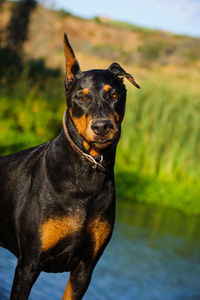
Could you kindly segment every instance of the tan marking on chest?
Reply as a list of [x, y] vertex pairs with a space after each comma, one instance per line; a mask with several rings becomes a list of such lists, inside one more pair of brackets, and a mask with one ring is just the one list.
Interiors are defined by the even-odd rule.
[[89, 222], [88, 227], [88, 231], [89, 233], [92, 237], [94, 244], [94, 255], [96, 255], [100, 249], [101, 247], [105, 242], [111, 232], [111, 225], [108, 221], [104, 221], [99, 218], [98, 218]]
[[69, 235], [73, 234], [80, 230], [81, 226], [82, 226], [81, 221], [79, 217], [66, 216], [62, 217], [50, 218], [41, 225], [39, 230], [42, 246], [42, 250], [46, 251], [54, 246], [61, 240]]

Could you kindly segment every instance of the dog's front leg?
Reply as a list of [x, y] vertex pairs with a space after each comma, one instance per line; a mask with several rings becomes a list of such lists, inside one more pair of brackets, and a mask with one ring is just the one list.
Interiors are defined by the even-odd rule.
[[11, 293], [10, 300], [27, 300], [30, 293], [32, 287], [34, 283], [37, 279], [40, 273], [40, 271], [38, 267], [38, 264], [32, 261], [33, 262], [26, 262], [22, 260], [19, 260], [15, 271], [15, 275]]
[[87, 266], [89, 265], [82, 261], [78, 264], [78, 265], [70, 274], [69, 280], [64, 293], [63, 298], [62, 300], [81, 300], [83, 296], [87, 289], [90, 282], [92, 273], [94, 266]]

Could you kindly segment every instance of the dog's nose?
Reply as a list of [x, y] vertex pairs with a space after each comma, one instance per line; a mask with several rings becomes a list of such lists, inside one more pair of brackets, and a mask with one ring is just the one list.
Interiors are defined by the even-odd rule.
[[99, 119], [98, 121], [98, 119], [94, 121], [91, 126], [92, 130], [94, 131], [96, 135], [100, 135], [102, 136], [107, 134], [111, 131], [110, 130], [114, 128], [113, 125], [109, 119]]

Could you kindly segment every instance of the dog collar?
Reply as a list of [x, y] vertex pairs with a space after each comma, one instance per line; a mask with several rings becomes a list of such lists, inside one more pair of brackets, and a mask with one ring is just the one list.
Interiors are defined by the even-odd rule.
[[71, 145], [75, 152], [85, 160], [87, 160], [92, 166], [92, 168], [97, 169], [101, 171], [106, 171], [105, 167], [102, 165], [103, 159], [103, 155], [100, 156], [100, 160], [98, 163], [91, 155], [87, 154], [84, 152], [74, 143], [69, 134], [68, 129], [66, 125], [66, 113], [67, 109], [66, 109], [63, 116], [63, 128], [65, 136]]

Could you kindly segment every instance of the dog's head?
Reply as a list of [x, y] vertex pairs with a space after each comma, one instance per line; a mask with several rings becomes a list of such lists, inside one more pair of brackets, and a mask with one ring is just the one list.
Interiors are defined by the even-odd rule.
[[123, 83], [123, 77], [127, 78], [134, 86], [139, 87], [131, 75], [124, 71], [119, 64], [115, 63], [111, 64], [109, 68], [105, 70], [97, 69], [82, 72], [65, 33], [64, 38], [64, 45], [66, 61], [66, 77], [65, 81], [67, 104], [72, 121], [83, 141], [83, 147], [93, 155], [97, 155], [104, 149], [115, 143], [119, 140], [121, 124], [124, 116], [126, 100], [126, 89]]

